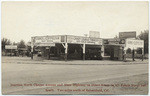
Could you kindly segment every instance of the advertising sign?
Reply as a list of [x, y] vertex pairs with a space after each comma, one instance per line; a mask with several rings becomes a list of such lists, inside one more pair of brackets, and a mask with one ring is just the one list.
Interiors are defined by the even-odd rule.
[[[61, 40], [62, 42], [61, 36], [38, 36], [30, 38], [33, 39], [31, 41], [31, 45], [35, 45], [43, 43], [44, 44], [42, 45], [47, 44], [50, 43], [48, 44], [53, 43], [61, 43]], [[47, 46], [48, 45], [46, 45], [46, 46]]]
[[90, 31], [89, 33], [89, 37], [98, 38], [100, 38], [100, 32], [96, 31]]
[[134, 31], [132, 32], [119, 32], [119, 38], [121, 39], [132, 38], [136, 38], [136, 32]]
[[105, 39], [103, 40], [104, 44], [109, 44], [113, 45], [120, 44], [125, 44], [125, 40], [123, 39], [115, 38], [111, 38], [113, 39]]
[[67, 43], [71, 43], [82, 44], [91, 44], [98, 45], [102, 45], [102, 39], [100, 38], [91, 38], [87, 37], [75, 36], [67, 36]]
[[5, 49], [17, 49], [17, 45], [5, 45]]
[[126, 39], [126, 48], [136, 49], [139, 48], [143, 48], [144, 46], [144, 41], [142, 40], [138, 40], [130, 39]]
[[55, 43], [36, 43], [35, 46], [55, 46]]

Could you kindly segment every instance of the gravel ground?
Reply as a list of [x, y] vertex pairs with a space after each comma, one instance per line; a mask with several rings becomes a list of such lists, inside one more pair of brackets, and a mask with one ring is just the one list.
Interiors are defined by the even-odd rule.
[[[148, 94], [148, 60], [144, 60], [143, 62], [140, 60], [136, 60], [135, 62], [109, 61], [104, 61], [106, 60], [100, 61], [95, 60], [89, 61], [84, 61], [80, 60], [76, 61], [70, 61], [64, 62], [66, 61], [45, 60], [41, 61], [37, 60], [31, 60], [30, 58], [24, 57], [23, 58], [19, 57], [2, 57], [2, 91], [4, 95], [12, 94], [16, 95], [17, 94], [21, 95], [30, 94], [85, 94], [102, 94], [129, 95], [144, 95]], [[10, 86], [12, 84], [18, 84], [24, 84], [28, 83], [32, 84], [35, 83], [40, 84], [44, 84], [44, 86]], [[54, 86], [50, 86], [52, 85], [45, 86], [47, 84], [57, 84]]]

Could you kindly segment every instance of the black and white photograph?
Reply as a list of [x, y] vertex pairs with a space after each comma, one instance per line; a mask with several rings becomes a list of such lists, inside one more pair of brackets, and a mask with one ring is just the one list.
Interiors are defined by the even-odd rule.
[[149, 27], [149, 1], [2, 1], [1, 4], [1, 83], [2, 95], [148, 95], [149, 93]]

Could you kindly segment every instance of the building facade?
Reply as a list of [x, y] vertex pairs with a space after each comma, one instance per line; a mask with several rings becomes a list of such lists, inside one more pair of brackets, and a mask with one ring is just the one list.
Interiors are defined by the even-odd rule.
[[31, 45], [33, 56], [33, 57], [35, 56], [34, 53], [38, 56], [42, 58], [49, 59], [63, 59], [67, 60], [68, 59], [72, 59], [81, 60], [81, 59], [85, 60], [98, 59], [98, 60], [102, 59], [104, 52], [103, 40], [100, 38], [85, 37], [81, 36], [65, 35], [56, 35], [54, 36], [36, 36], [31, 38]]
[[100, 60], [108, 58], [112, 60], [120, 60], [125, 61], [127, 57], [128, 58], [133, 58], [137, 56], [143, 60], [144, 50], [144, 41], [142, 40], [138, 40], [134, 38], [112, 38], [106, 39], [91, 37], [78, 36], [68, 35], [55, 35], [53, 36], [36, 36], [31, 38], [31, 47], [32, 59], [37, 57], [40, 58], [44, 59], [63, 60]]

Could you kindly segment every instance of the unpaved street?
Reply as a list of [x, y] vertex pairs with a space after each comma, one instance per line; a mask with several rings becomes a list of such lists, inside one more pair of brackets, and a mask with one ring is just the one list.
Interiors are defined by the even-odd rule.
[[[51, 86], [48, 87], [44, 86], [20, 86], [16, 84], [67, 84], [80, 83], [84, 83], [88, 82], [89, 84], [93, 82], [100, 83], [104, 83], [109, 81], [109, 84], [114, 78], [117, 83], [118, 81], [116, 80], [119, 80], [123, 82], [125, 82], [123, 78], [127, 77], [129, 77], [128, 79], [126, 78], [126, 81], [130, 81], [130, 85], [132, 83], [130, 80], [138, 82], [143, 82], [140, 80], [145, 80], [143, 81], [147, 83], [149, 81], [146, 81], [148, 75], [144, 75], [142, 78], [141, 74], [147, 74], [148, 72], [148, 61], [145, 60], [144, 62], [138, 61], [132, 62], [112, 61], [92, 61], [94, 62], [88, 61], [67, 61], [69, 62], [61, 61], [36, 61], [26, 57], [2, 57], [2, 93], [5, 94], [56, 94], [58, 93], [63, 94], [64, 93], [57, 92], [47, 92], [46, 93], [45, 88], [51, 88]], [[72, 93], [67, 93], [65, 91], [64, 94], [78, 94], [78, 92]], [[108, 94], [106, 93], [98, 93], [94, 92], [96, 93], [90, 93], [93, 94]], [[116, 94], [118, 93], [113, 93], [113, 91], [109, 92], [108, 93], [109, 94]], [[86, 92], [81, 92], [82, 94], [86, 94]], [[57, 90], [58, 87], [53, 88]], [[136, 77], [138, 75], [140, 75], [139, 77]], [[101, 80], [101, 82], [97, 81]], [[143, 93], [141, 94], [145, 94], [147, 93]], [[148, 91], [147, 87], [146, 88]]]

